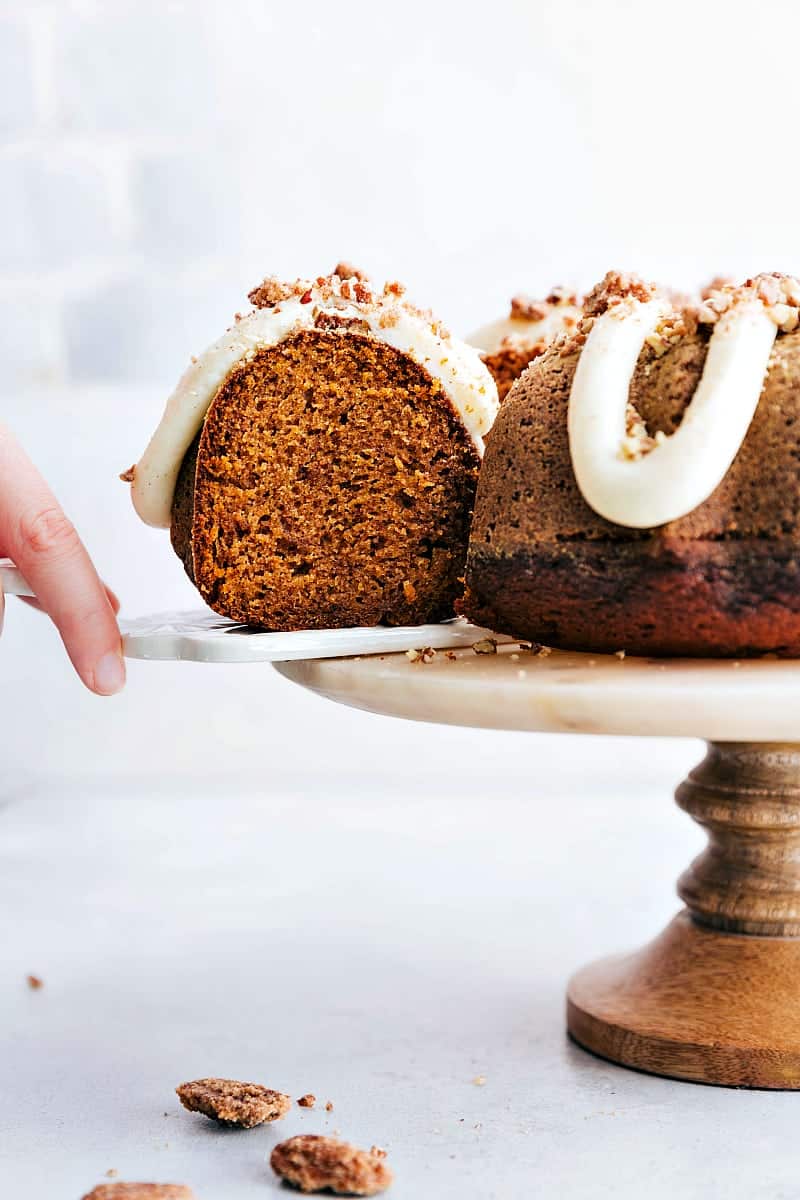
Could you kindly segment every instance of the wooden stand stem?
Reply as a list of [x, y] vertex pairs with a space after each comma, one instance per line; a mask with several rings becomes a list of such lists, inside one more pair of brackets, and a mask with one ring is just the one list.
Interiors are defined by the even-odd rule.
[[800, 1089], [800, 744], [710, 743], [706, 758], [677, 790], [677, 803], [709, 832], [709, 845], [682, 876], [677, 889], [687, 906], [655, 941], [634, 955], [607, 959], [583, 969], [570, 982], [568, 994], [568, 1031], [585, 1048], [614, 1061], [654, 1073], [722, 1085]]

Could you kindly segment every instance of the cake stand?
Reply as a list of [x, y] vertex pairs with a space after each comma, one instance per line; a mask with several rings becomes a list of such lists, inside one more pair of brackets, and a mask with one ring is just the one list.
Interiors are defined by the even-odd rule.
[[678, 892], [686, 906], [654, 941], [634, 953], [601, 960], [578, 971], [567, 985], [567, 1027], [576, 1043], [609, 1060], [658, 1075], [729, 1086], [800, 1089], [800, 663], [774, 660], [732, 661], [655, 660], [555, 652], [540, 656], [511, 643], [494, 646], [483, 643], [484, 654], [461, 648], [412, 662], [404, 655], [276, 663], [279, 673], [321, 696], [368, 711], [423, 721], [507, 730], [705, 738], [709, 742], [706, 757], [677, 789], [677, 804], [708, 831], [708, 847], [679, 878]]

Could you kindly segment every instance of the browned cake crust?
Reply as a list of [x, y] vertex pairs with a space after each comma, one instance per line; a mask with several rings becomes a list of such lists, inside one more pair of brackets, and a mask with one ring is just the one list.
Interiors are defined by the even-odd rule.
[[261, 352], [230, 375], [213, 400], [200, 436], [183, 461], [173, 504], [171, 542], [206, 602], [217, 612], [247, 624], [279, 630], [377, 624], [418, 624], [450, 617], [463, 587], [464, 560], [479, 465], [479, 456], [438, 381], [405, 354], [349, 328], [303, 332]]
[[326, 1191], [344, 1195], [372, 1196], [386, 1189], [392, 1182], [392, 1174], [385, 1162], [385, 1152], [374, 1147], [369, 1151], [361, 1150], [350, 1144], [330, 1137], [318, 1135], [298, 1135], [276, 1146], [272, 1152], [270, 1162], [275, 1173], [304, 1193]]
[[[773, 652], [790, 657], [800, 653], [800, 330], [778, 337], [756, 414], [735, 462], [711, 497], [689, 515], [655, 530], [631, 530], [600, 518], [581, 498], [571, 466], [567, 430], [567, 404], [580, 348], [578, 337], [570, 345], [553, 347], [522, 376], [502, 408], [488, 442], [478, 493], [468, 561], [465, 610], [470, 619], [499, 631], [561, 647], [642, 654], [736, 656]], [[644, 348], [631, 386], [631, 400], [650, 433], [675, 431], [699, 381], [707, 350], [709, 329], [692, 327], [671, 344]]]
[[200, 1113], [222, 1124], [247, 1129], [283, 1118], [291, 1107], [291, 1098], [287, 1095], [257, 1084], [217, 1078], [205, 1078], [179, 1085], [175, 1090], [182, 1104], [187, 1110]]

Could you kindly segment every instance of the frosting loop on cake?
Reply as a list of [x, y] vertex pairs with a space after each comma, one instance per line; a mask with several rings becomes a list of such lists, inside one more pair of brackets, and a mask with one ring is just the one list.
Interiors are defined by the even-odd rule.
[[133, 472], [131, 491], [134, 507], [145, 524], [166, 528], [170, 526], [174, 491], [181, 462], [203, 423], [217, 391], [234, 369], [259, 353], [305, 330], [338, 329], [377, 339], [412, 358], [438, 382], [479, 453], [483, 453], [483, 437], [490, 429], [498, 408], [497, 387], [475, 348], [455, 339], [430, 315], [405, 302], [401, 285], [389, 284], [377, 295], [361, 278], [341, 279], [335, 275], [285, 286], [269, 279], [250, 295], [254, 303], [262, 305], [237, 320], [236, 324], [189, 366], [168, 401], [161, 422]]
[[778, 325], [763, 298], [743, 289], [718, 317], [710, 341], [701, 380], [677, 430], [672, 436], [646, 440], [653, 447], [640, 454], [627, 424], [630, 383], [644, 343], [670, 315], [671, 307], [665, 299], [640, 300], [628, 295], [594, 319], [577, 365], [569, 399], [568, 426], [570, 452], [577, 485], [590, 508], [611, 522], [632, 528], [653, 528], [677, 519], [701, 505], [724, 478], [744, 439], [757, 407]]

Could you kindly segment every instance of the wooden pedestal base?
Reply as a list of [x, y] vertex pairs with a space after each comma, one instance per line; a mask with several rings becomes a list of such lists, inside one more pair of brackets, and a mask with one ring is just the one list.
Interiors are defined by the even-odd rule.
[[580, 1045], [612, 1061], [660, 1075], [731, 1086], [800, 1090], [800, 745], [711, 742], [706, 758], [678, 790], [677, 801], [709, 831], [709, 846], [680, 879], [678, 891], [688, 905], [656, 940], [632, 955], [603, 960], [576, 973], [568, 989], [568, 1031]]
[[568, 1029], [573, 1038], [584, 1047], [611, 1061], [659, 1075], [729, 1086], [800, 1089], [800, 941], [721, 933], [699, 926], [685, 910], [676, 916], [659, 937], [637, 953], [600, 961], [579, 971], [571, 980], [568, 993]]

